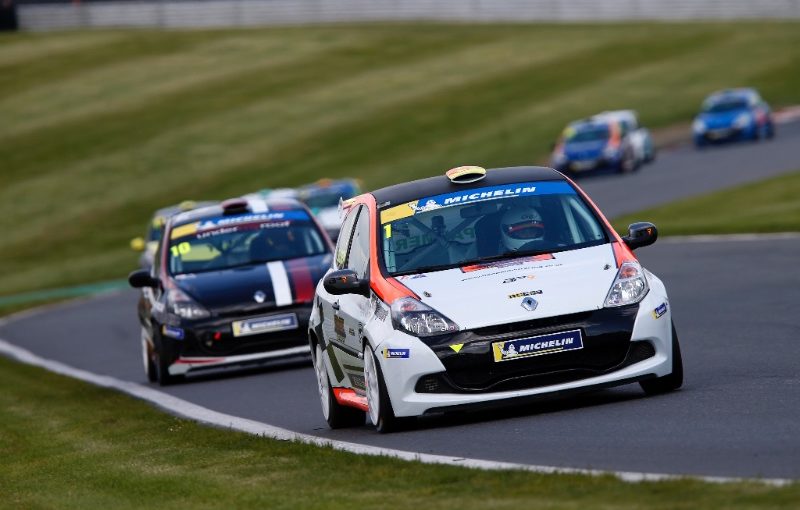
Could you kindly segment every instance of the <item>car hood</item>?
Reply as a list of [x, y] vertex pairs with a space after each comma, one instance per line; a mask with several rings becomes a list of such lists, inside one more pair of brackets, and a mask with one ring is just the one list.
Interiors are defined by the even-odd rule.
[[603, 140], [593, 141], [566, 143], [564, 146], [564, 154], [571, 159], [595, 159], [601, 156], [603, 150], [606, 146], [607, 142]]
[[[212, 312], [220, 313], [243, 312], [252, 311], [302, 303], [310, 303], [313, 299], [316, 284], [330, 267], [333, 257], [329, 254], [265, 263], [216, 271], [178, 275], [174, 279], [178, 287]], [[256, 293], [263, 293], [263, 300], [259, 303], [256, 299]]]
[[[456, 268], [443, 271], [398, 277], [400, 281], [419, 296], [422, 301], [458, 324], [462, 330], [601, 309], [608, 292], [616, 276], [617, 270], [611, 244], [604, 245], [541, 256], [510, 259], [469, 267]], [[522, 306], [525, 297], [531, 297], [538, 303], [532, 312]]]
[[745, 108], [730, 111], [714, 113], [701, 113], [698, 117], [706, 126], [709, 129], [728, 128], [732, 126], [736, 118], [743, 113], [748, 114], [749, 110]]

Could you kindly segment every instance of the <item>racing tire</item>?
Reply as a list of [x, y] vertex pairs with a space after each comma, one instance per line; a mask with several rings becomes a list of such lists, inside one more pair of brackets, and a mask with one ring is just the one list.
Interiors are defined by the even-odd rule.
[[323, 415], [331, 429], [336, 429], [360, 426], [364, 425], [366, 416], [366, 412], [350, 407], [340, 405], [336, 399], [331, 388], [329, 376], [325, 367], [323, 356], [323, 352], [319, 344], [317, 344], [314, 353], [314, 368], [316, 376]]
[[156, 378], [159, 385], [164, 386], [171, 385], [177, 382], [182, 378], [175, 376], [169, 373], [169, 367], [177, 357], [177, 350], [170, 341], [166, 341], [155, 332], [153, 338], [155, 347], [153, 354], [153, 362], [156, 369]]
[[647, 395], [657, 395], [673, 391], [679, 389], [683, 383], [683, 366], [681, 352], [675, 327], [673, 321], [672, 326], [672, 357], [673, 365], [671, 373], [661, 377], [640, 382], [641, 387]]
[[148, 381], [152, 383], [157, 382], [158, 378], [156, 365], [153, 361], [153, 356], [148, 339], [147, 332], [143, 326], [141, 329], [141, 342], [144, 370], [147, 377]]
[[413, 419], [396, 417], [388, 394], [380, 365], [368, 343], [365, 343], [363, 352], [364, 364], [364, 374], [368, 404], [368, 415], [378, 433], [386, 433], [398, 431], [405, 427]]
[[634, 172], [638, 167], [635, 155], [630, 151], [626, 151], [619, 163], [618, 172], [623, 174], [630, 173]]

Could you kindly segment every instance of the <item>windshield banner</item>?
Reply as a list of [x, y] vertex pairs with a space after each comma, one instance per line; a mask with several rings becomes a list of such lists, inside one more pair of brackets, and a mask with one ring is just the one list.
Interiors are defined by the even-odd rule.
[[285, 222], [311, 219], [304, 210], [293, 210], [291, 211], [280, 211], [264, 213], [250, 213], [232, 216], [225, 216], [214, 218], [179, 226], [174, 228], [171, 233], [170, 238], [175, 239], [197, 234], [199, 232], [254, 223], [281, 222]]
[[569, 183], [562, 181], [544, 181], [542, 182], [516, 183], [468, 190], [429, 197], [392, 207], [381, 211], [381, 224], [386, 223], [411, 216], [418, 213], [430, 211], [454, 205], [460, 205], [502, 198], [516, 197], [536, 195], [561, 194], [572, 194], [576, 192]]

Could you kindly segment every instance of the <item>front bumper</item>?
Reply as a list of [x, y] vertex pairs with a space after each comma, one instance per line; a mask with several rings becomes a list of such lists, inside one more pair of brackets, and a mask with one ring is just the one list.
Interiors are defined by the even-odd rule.
[[[170, 342], [177, 355], [169, 367], [169, 373], [173, 375], [185, 374], [189, 372], [226, 366], [257, 364], [265, 361], [309, 355], [309, 349], [306, 334], [311, 308], [310, 304], [284, 307], [252, 315], [214, 317], [200, 321], [183, 321], [177, 328], [182, 331], [183, 339], [165, 338], [167, 330], [162, 330], [162, 341]], [[233, 322], [282, 316], [293, 314], [297, 317], [297, 328], [239, 336], [234, 335]]]
[[[541, 324], [527, 324], [516, 331], [487, 333], [480, 330], [460, 333], [449, 338], [440, 339], [436, 345], [428, 346], [418, 339], [398, 332], [396, 336], [377, 348], [410, 348], [409, 359], [387, 359], [378, 357], [396, 416], [415, 416], [452, 410], [489, 408], [543, 397], [618, 385], [666, 375], [672, 371], [670, 311], [655, 318], [653, 310], [666, 301], [666, 296], [652, 290], [639, 305], [617, 309], [606, 309], [540, 320]], [[584, 349], [497, 363], [490, 356], [491, 343], [499, 339], [527, 337], [549, 332], [571, 330], [577, 327], [583, 331]]]
[[756, 135], [756, 129], [755, 125], [751, 125], [744, 128], [730, 127], [726, 127], [711, 129], [701, 132], [695, 134], [695, 142], [705, 144], [721, 143], [735, 141], [753, 139]]

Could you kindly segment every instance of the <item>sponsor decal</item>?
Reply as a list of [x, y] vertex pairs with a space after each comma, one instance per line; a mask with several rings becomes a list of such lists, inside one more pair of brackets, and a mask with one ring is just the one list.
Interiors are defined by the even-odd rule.
[[294, 211], [271, 212], [257, 213], [252, 213], [230, 216], [224, 216], [200, 221], [197, 228], [199, 230], [206, 230], [248, 223], [256, 223], [286, 220], [307, 220], [309, 218], [305, 211], [299, 210]]
[[344, 319], [336, 314], [334, 317], [334, 330], [337, 336], [341, 337], [345, 337]]
[[509, 294], [508, 297], [510, 299], [514, 299], [518, 298], [523, 297], [538, 295], [542, 294], [544, 292], [541, 290], [533, 290], [531, 291], [525, 291], [512, 294]]
[[178, 327], [167, 325], [162, 325], [162, 334], [168, 337], [179, 340], [183, 340], [185, 335], [184, 330]]
[[384, 358], [389, 359], [406, 359], [410, 357], [410, 349], [385, 348], [384, 347], [383, 354]]
[[375, 305], [375, 309], [374, 313], [376, 318], [381, 321], [385, 321], [388, 316], [388, 311], [386, 307], [382, 306], [380, 302], [376, 301]]
[[462, 267], [461, 270], [464, 273], [472, 272], [492, 268], [500, 268], [512, 266], [522, 265], [529, 262], [551, 260], [555, 258], [553, 254], [541, 254], [539, 255], [529, 256], [481, 264], [476, 264]]
[[525, 310], [530, 311], [535, 311], [538, 305], [538, 302], [532, 297], [525, 297], [521, 303], [521, 305]]
[[[512, 268], [499, 271], [495, 271], [477, 274], [477, 275], [466, 277], [468, 278], [462, 278], [461, 281], [466, 281], [490, 276], [494, 276], [511, 272], [515, 272], [521, 269], [517, 267], [512, 267]], [[535, 266], [526, 267], [525, 269], [536, 270], [547, 268], [558, 267], [563, 265], [559, 263], [552, 263], [550, 264], [546, 264]]]
[[414, 215], [419, 212], [425, 212], [449, 206], [471, 203], [502, 198], [552, 194], [575, 194], [575, 190], [566, 182], [556, 181], [546, 181], [544, 182], [530, 182], [496, 186], [474, 189], [464, 192], [458, 192], [438, 195], [424, 198], [389, 208], [381, 211], [381, 224], [386, 223]]
[[662, 317], [666, 313], [668, 309], [668, 305], [666, 301], [653, 310], [652, 314], [655, 319], [658, 319]]
[[233, 336], [238, 337], [265, 333], [295, 329], [298, 327], [298, 321], [295, 313], [274, 315], [232, 322], [232, 328]]
[[495, 362], [508, 361], [523, 358], [581, 349], [583, 348], [581, 330], [572, 330], [564, 332], [554, 333], [527, 338], [496, 342], [492, 344], [493, 357]]
[[454, 351], [454, 352], [459, 353], [461, 349], [462, 349], [464, 344], [462, 343], [458, 344], [452, 344], [448, 346]]
[[500, 283], [504, 284], [516, 282], [516, 281], [531, 280], [536, 278], [536, 276], [532, 274], [528, 274], [528, 275], [519, 276], [506, 278]]
[[[438, 238], [429, 233], [413, 235], [407, 235], [408, 229], [402, 230], [399, 226], [395, 230], [395, 234], [403, 233], [404, 236], [394, 235], [394, 250], [405, 253], [408, 250], [412, 250], [422, 246], [428, 245]], [[451, 240], [460, 241], [472, 241], [475, 237], [475, 232], [473, 227], [467, 227], [453, 236]], [[386, 235], [386, 227], [392, 226], [387, 224], [384, 228], [384, 237], [388, 239], [391, 235]]]
[[402, 275], [395, 277], [400, 281], [417, 279], [426, 277], [428, 276], [424, 273], [420, 273], [418, 274], [406, 275]]

